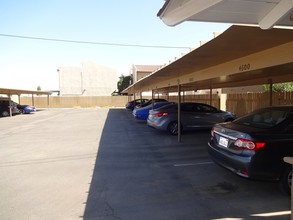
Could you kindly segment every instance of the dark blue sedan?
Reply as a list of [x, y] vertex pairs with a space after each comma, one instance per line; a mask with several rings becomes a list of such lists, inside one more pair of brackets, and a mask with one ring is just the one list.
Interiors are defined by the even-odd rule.
[[161, 107], [165, 105], [170, 104], [170, 102], [166, 102], [166, 101], [164, 102], [157, 102], [152, 105], [151, 103], [150, 105], [143, 107], [134, 109], [133, 112], [134, 117], [137, 119], [143, 120], [147, 120], [149, 113], [149, 112], [152, 108], [155, 109]]

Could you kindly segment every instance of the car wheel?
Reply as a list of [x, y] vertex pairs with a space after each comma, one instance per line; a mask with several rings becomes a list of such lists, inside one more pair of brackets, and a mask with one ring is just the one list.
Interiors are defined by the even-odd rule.
[[21, 114], [25, 114], [25, 110], [21, 109], [20, 112]]
[[8, 117], [10, 115], [8, 111], [3, 111], [1, 114], [2, 117]]
[[290, 194], [291, 194], [292, 177], [292, 166], [286, 166], [286, 168], [285, 168], [283, 173], [280, 179], [280, 184], [281, 188], [285, 193]]
[[[172, 121], [174, 122], [170, 122], [167, 128], [168, 133], [172, 135], [178, 135], [178, 122], [176, 121]], [[181, 127], [181, 132], [182, 130], [182, 125]]]

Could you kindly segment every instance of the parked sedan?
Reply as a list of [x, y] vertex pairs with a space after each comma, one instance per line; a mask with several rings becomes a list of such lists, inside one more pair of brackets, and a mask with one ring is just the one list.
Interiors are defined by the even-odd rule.
[[135, 107], [135, 106], [146, 103], [146, 102], [150, 100], [147, 99], [137, 99], [130, 101], [128, 103], [127, 102], [125, 106], [126, 108], [127, 109], [132, 111]]
[[[201, 128], [211, 128], [214, 124], [227, 121], [231, 121], [235, 119], [235, 117], [232, 113], [228, 112], [222, 111], [212, 106], [206, 104], [200, 103], [181, 103], [180, 107], [181, 109], [181, 130], [189, 130]], [[151, 110], [148, 117], [147, 122], [148, 125], [157, 129], [162, 130], [168, 131], [172, 135], [178, 135], [178, 104], [174, 103], [175, 104], [170, 104], [154, 110]]]
[[26, 105], [22, 105], [15, 103], [16, 104], [18, 109], [20, 110], [21, 114], [27, 114], [31, 113], [36, 112], [36, 108], [34, 106]]
[[284, 190], [290, 193], [292, 170], [292, 166], [284, 162], [283, 159], [286, 156], [293, 156], [293, 106], [281, 106], [277, 107], [271, 107], [265, 108], [255, 111], [248, 115], [232, 121], [234, 122], [218, 124], [213, 127], [211, 133], [211, 139], [208, 144], [209, 146], [208, 150], [211, 157], [214, 161], [226, 168], [243, 177], [247, 178], [265, 180], [279, 180]]
[[149, 113], [149, 112], [152, 108], [154, 109], [159, 108], [165, 105], [170, 104], [170, 102], [157, 102], [153, 104], [151, 104], [149, 105], [141, 108], [137, 108], [133, 110], [133, 114], [136, 119], [145, 120], [147, 120]]

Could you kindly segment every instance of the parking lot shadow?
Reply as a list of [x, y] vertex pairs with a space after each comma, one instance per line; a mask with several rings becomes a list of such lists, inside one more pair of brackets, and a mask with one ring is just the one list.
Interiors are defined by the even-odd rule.
[[[82, 218], [86, 220], [101, 219], [112, 220], [116, 219], [133, 220], [161, 220], [217, 219], [231, 218], [244, 219], [251, 219], [264, 218], [257, 214], [290, 210], [290, 198], [279, 194], [274, 183], [267, 183], [251, 181], [241, 178], [223, 169], [212, 162], [207, 153], [207, 144], [210, 134], [209, 130], [198, 131], [185, 133], [180, 144], [175, 136], [171, 136], [164, 132], [160, 132], [147, 126], [146, 123], [135, 120], [130, 112], [124, 109], [110, 109], [107, 116], [100, 140], [99, 147], [84, 213]], [[289, 213], [275, 217], [270, 219], [289, 219]]]

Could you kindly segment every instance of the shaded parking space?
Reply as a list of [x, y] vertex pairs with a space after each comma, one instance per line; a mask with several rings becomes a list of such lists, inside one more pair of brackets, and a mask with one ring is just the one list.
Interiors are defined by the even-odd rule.
[[150, 128], [143, 122], [139, 122], [134, 119], [130, 112], [123, 109], [94, 109], [54, 109], [38, 112], [32, 115], [0, 119], [0, 136], [1, 140], [0, 151], [0, 219], [123, 219], [127, 220], [140, 219], [220, 219], [228, 218], [245, 219], [290, 219], [290, 197], [281, 193], [276, 183], [251, 181], [239, 177], [214, 164], [210, 159], [207, 153], [207, 141], [210, 135], [208, 130], [185, 133], [182, 137], [182, 143], [177, 143], [177, 137]]
[[290, 198], [280, 192], [276, 183], [250, 181], [239, 177], [219, 167], [211, 161], [207, 153], [207, 142], [210, 134], [208, 130], [185, 133], [182, 139], [182, 143], [177, 143], [177, 137], [171, 136], [163, 132], [159, 132], [149, 127], [143, 122], [135, 120], [129, 112], [122, 109], [111, 109], [108, 114], [102, 134], [97, 160], [87, 202], [84, 219], [210, 219], [233, 218], [242, 219], [259, 218], [266, 215], [273, 215], [272, 219], [289, 219]]

